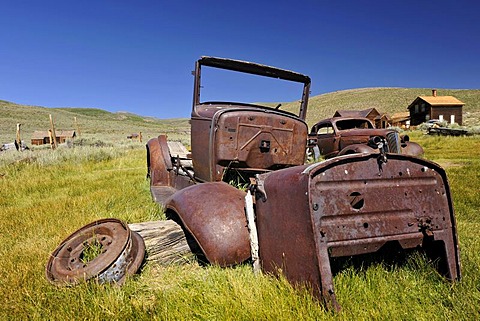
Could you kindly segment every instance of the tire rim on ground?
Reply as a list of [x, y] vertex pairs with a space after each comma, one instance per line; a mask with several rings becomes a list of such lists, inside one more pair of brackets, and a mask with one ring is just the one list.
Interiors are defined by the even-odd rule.
[[95, 278], [99, 283], [107, 283], [114, 282], [122, 285], [127, 275], [134, 275], [142, 264], [145, 253], [145, 245], [142, 237], [137, 233], [130, 230], [127, 224], [117, 219], [108, 218], [95, 221], [86, 225], [70, 235], [57, 247], [48, 260], [46, 268], [46, 276], [49, 281], [57, 285], [64, 285], [75, 284]]

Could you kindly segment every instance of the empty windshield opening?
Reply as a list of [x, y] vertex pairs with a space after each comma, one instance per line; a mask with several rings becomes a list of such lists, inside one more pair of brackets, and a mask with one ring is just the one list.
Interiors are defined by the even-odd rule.
[[303, 91], [303, 83], [300, 83], [262, 76], [203, 66], [202, 71], [200, 95], [200, 103], [211, 102], [237, 102], [264, 105], [275, 108], [280, 103], [282, 103], [281, 109], [287, 103], [293, 102], [295, 106], [299, 107], [301, 102]]

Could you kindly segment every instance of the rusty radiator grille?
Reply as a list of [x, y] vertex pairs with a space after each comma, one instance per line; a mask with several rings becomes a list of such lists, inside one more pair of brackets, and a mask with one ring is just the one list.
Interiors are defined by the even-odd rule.
[[391, 133], [387, 133], [386, 137], [388, 146], [388, 151], [391, 153], [401, 153], [401, 148], [399, 136], [397, 132], [389, 132]]

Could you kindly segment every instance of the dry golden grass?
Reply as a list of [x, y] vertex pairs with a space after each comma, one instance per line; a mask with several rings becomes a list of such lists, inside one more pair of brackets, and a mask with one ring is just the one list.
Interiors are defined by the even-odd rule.
[[65, 288], [54, 287], [45, 279], [44, 271], [47, 258], [61, 240], [78, 228], [99, 218], [114, 217], [130, 222], [140, 222], [164, 217], [158, 206], [151, 201], [148, 182], [145, 178], [145, 152], [141, 144], [124, 147], [80, 147], [39, 153], [33, 161], [0, 164], [0, 285], [0, 319], [41, 319], [64, 320], [68, 319], [109, 320], [324, 320], [476, 320], [479, 314], [480, 290], [479, 286], [480, 244], [477, 232], [480, 227], [478, 212], [480, 205], [480, 156], [479, 139], [458, 137], [445, 140], [416, 133], [414, 138], [425, 146], [427, 157], [437, 161], [447, 160], [460, 165], [447, 168], [457, 215], [463, 270], [463, 281], [453, 284], [445, 281], [423, 257], [414, 255], [401, 264], [386, 264], [375, 260], [358, 264], [347, 260], [334, 278], [337, 297], [343, 308], [339, 314], [330, 313], [306, 291], [292, 288], [286, 280], [264, 275], [255, 275], [248, 265], [224, 269], [213, 266], [200, 266], [194, 263], [184, 266], [157, 267], [151, 264], [146, 265], [139, 276], [129, 279], [123, 287], [91, 283]]

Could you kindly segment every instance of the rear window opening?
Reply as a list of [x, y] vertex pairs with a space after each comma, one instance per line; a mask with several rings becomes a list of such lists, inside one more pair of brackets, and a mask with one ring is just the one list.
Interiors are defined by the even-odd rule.
[[361, 119], [350, 119], [346, 120], [343, 120], [336, 122], [336, 126], [339, 130], [358, 129], [373, 129], [372, 125], [369, 121]]

